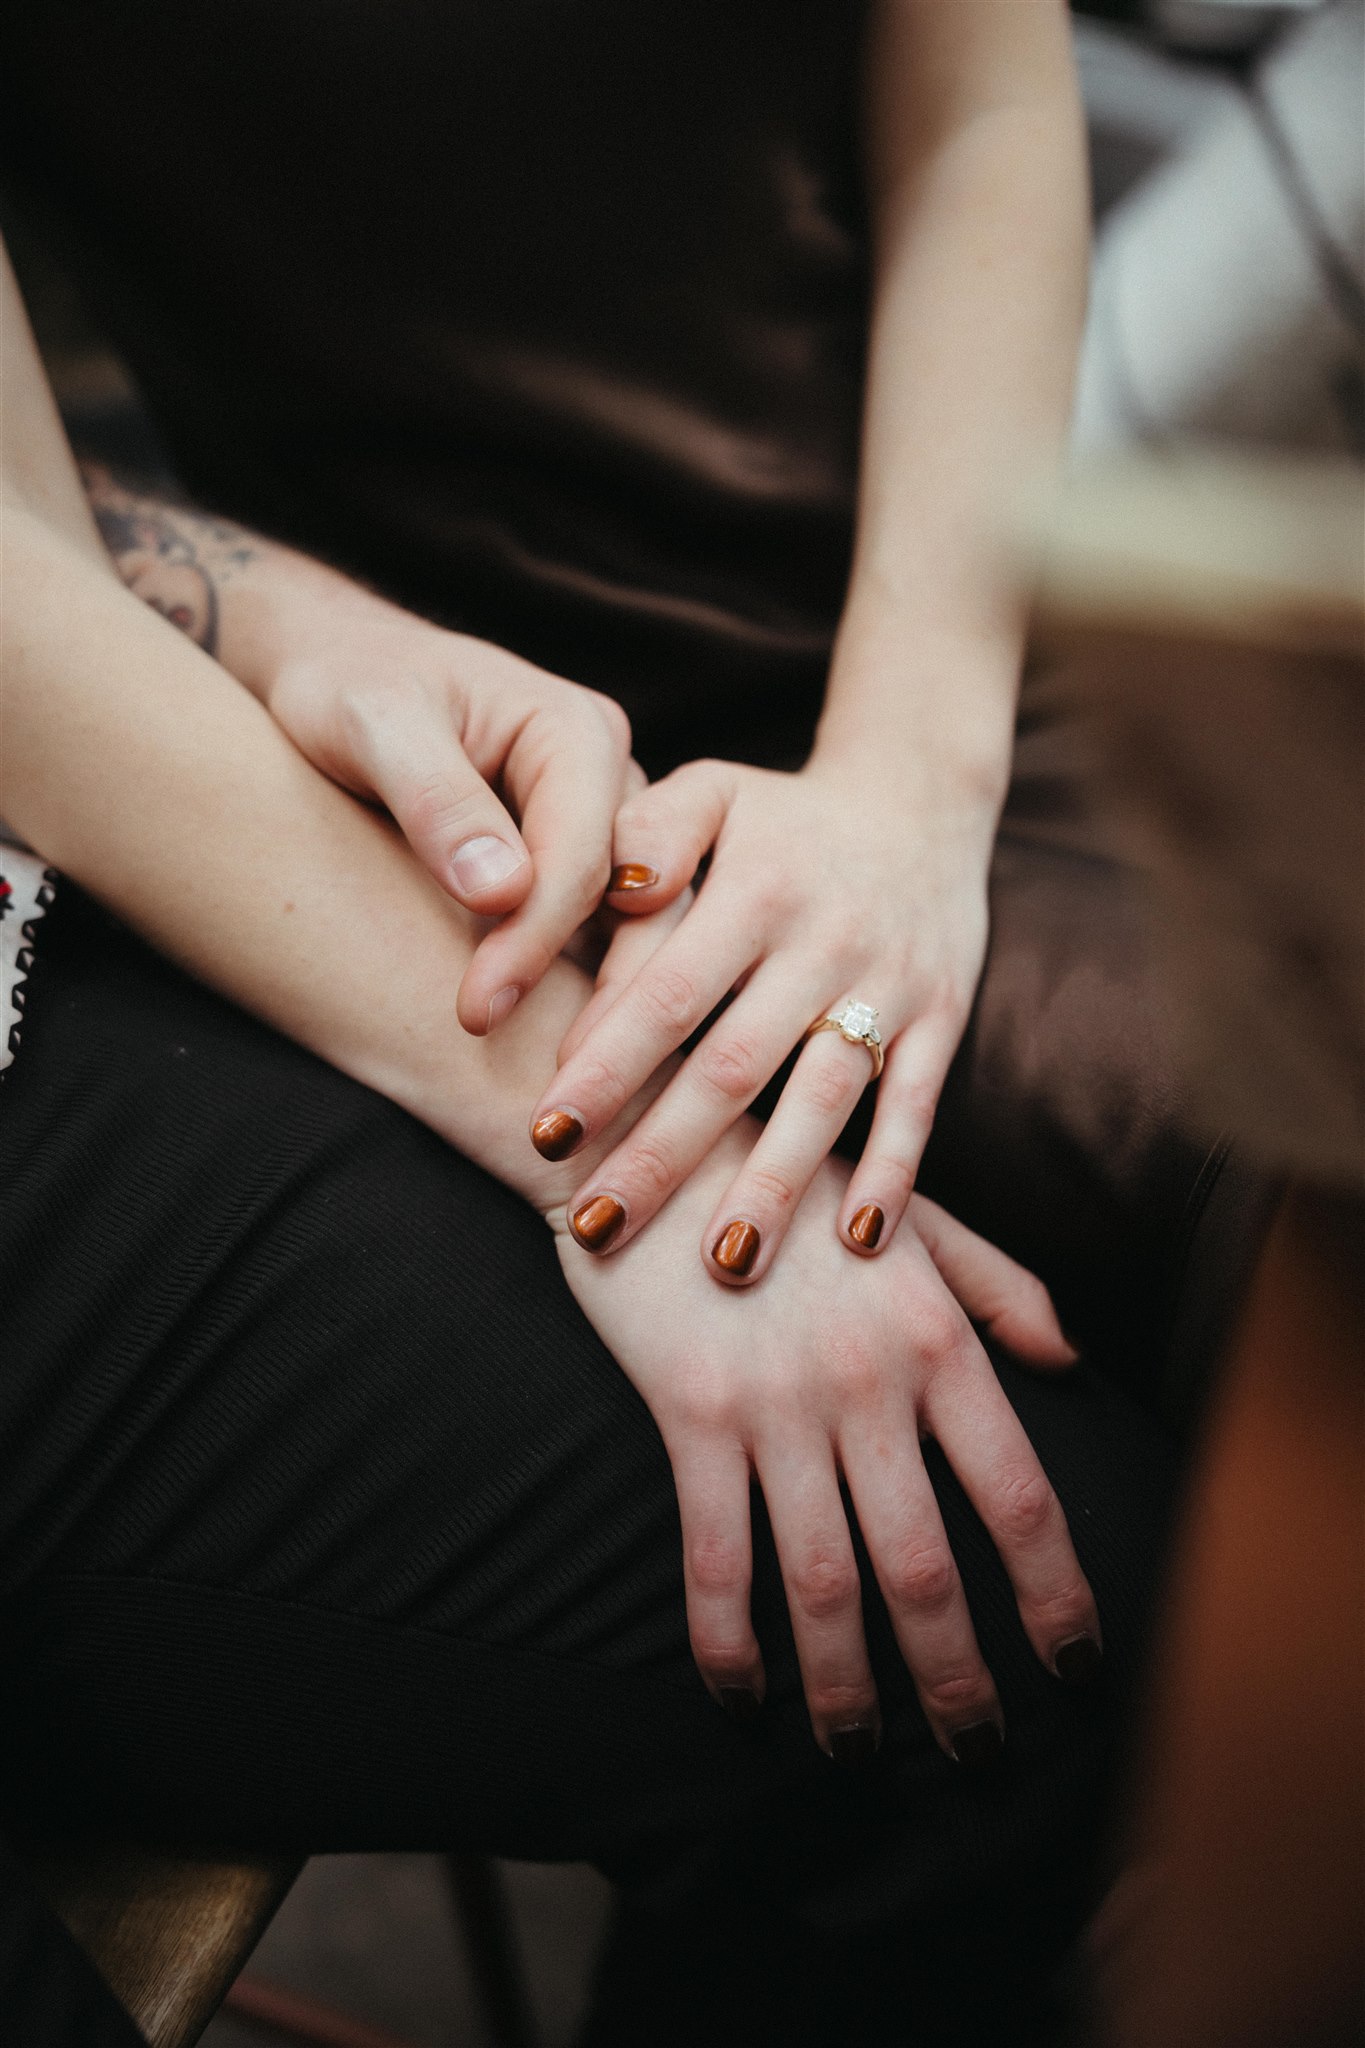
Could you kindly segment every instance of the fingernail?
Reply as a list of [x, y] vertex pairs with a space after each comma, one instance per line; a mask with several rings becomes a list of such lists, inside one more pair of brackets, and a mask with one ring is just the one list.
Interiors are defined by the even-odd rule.
[[759, 1252], [761, 1241], [759, 1231], [751, 1224], [737, 1219], [728, 1224], [712, 1247], [712, 1260], [725, 1271], [743, 1277], [749, 1273]]
[[953, 1755], [960, 1764], [972, 1769], [988, 1768], [997, 1762], [1002, 1752], [1003, 1740], [1000, 1729], [994, 1721], [985, 1720], [955, 1732], [951, 1739]]
[[848, 1226], [848, 1234], [856, 1243], [869, 1250], [875, 1248], [879, 1240], [884, 1222], [883, 1211], [876, 1204], [866, 1204], [858, 1210]]
[[518, 1002], [521, 991], [514, 987], [507, 987], [500, 991], [490, 1002], [488, 1017], [488, 1028], [490, 1032], [504, 1020]]
[[626, 1221], [623, 1204], [606, 1194], [587, 1200], [571, 1217], [571, 1228], [576, 1239], [587, 1251], [596, 1252], [604, 1251]]
[[740, 1723], [752, 1721], [761, 1711], [761, 1703], [756, 1692], [746, 1686], [721, 1686], [719, 1690], [720, 1703], [731, 1718]]
[[659, 871], [650, 866], [639, 863], [625, 863], [615, 867], [612, 871], [608, 886], [608, 893], [629, 892], [654, 887], [661, 880]]
[[457, 848], [452, 857], [452, 869], [457, 886], [466, 893], [475, 894], [485, 891], [508, 878], [522, 866], [528, 856], [501, 839], [489, 834], [469, 839]]
[[1070, 1359], [1072, 1363], [1078, 1362], [1081, 1354], [1080, 1348], [1074, 1339], [1066, 1329], [1062, 1327], [1061, 1334], [1064, 1342], [1070, 1353]]
[[1100, 1645], [1092, 1636], [1085, 1634], [1063, 1645], [1054, 1654], [1053, 1663], [1057, 1676], [1069, 1685], [1084, 1685], [1092, 1682], [1099, 1676], [1103, 1661]]
[[531, 1140], [538, 1153], [549, 1162], [561, 1161], [574, 1151], [583, 1138], [583, 1125], [579, 1118], [566, 1109], [554, 1109], [537, 1118], [531, 1129]]
[[834, 1762], [844, 1769], [861, 1770], [873, 1761], [879, 1748], [876, 1728], [869, 1724], [858, 1724], [832, 1731], [830, 1738], [830, 1753]]

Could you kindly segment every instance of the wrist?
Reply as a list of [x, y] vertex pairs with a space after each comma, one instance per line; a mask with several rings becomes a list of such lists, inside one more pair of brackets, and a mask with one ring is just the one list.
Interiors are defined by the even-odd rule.
[[1000, 619], [971, 624], [923, 616], [889, 593], [850, 595], [835, 646], [826, 698], [809, 764], [818, 776], [850, 784], [865, 796], [883, 786], [902, 807], [908, 795], [936, 810], [950, 809], [967, 819], [976, 814], [992, 832], [1009, 784], [1022, 647], [1020, 631]]

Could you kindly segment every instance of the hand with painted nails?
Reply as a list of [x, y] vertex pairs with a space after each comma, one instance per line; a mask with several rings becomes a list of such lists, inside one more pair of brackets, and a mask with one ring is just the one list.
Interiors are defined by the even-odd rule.
[[845, 1483], [905, 1660], [939, 1745], [963, 1766], [985, 1765], [999, 1753], [1004, 1727], [1000, 1698], [983, 1660], [920, 1447], [922, 1435], [935, 1438], [993, 1538], [1013, 1585], [1024, 1627], [1040, 1660], [1063, 1683], [1084, 1682], [1099, 1666], [1101, 1635], [1093, 1597], [1075, 1556], [1062, 1510], [971, 1324], [975, 1321], [1026, 1364], [1049, 1371], [1075, 1362], [1042, 1283], [925, 1199], [916, 1195], [899, 1232], [870, 1268], [848, 1258], [834, 1227], [847, 1196], [848, 1168], [825, 1161], [791, 1226], [790, 1255], [773, 1269], [759, 1305], [711, 1285], [687, 1250], [761, 1140], [757, 1124], [743, 1118], [645, 1231], [612, 1259], [584, 1258], [576, 1245], [611, 1235], [611, 1196], [555, 1218], [564, 1272], [581, 1306], [651, 1409], [672, 1461], [681, 1514], [689, 1627], [696, 1663], [718, 1703], [742, 1718], [757, 1712], [765, 1691], [763, 1655], [750, 1616], [750, 1480], [760, 1483], [776, 1544], [815, 1738], [835, 1760], [854, 1765], [873, 1755], [880, 1733], [878, 1698], [864, 1638], [858, 1569], [839, 1485]]
[[[532, 1140], [546, 1157], [563, 1158], [600, 1133], [665, 1060], [733, 996], [629, 1135], [578, 1189], [578, 1207], [613, 1201], [621, 1220], [596, 1248], [620, 1250], [695, 1170], [797, 1047], [800, 1054], [759, 1141], [704, 1221], [700, 1253], [714, 1279], [747, 1286], [766, 1274], [818, 1170], [884, 1058], [870, 1140], [834, 1221], [845, 1252], [882, 1255], [906, 1211], [944, 1077], [965, 1025], [987, 943], [986, 880], [999, 794], [906, 760], [856, 771], [817, 753], [802, 772], [783, 773], [715, 761], [695, 762], [627, 799], [617, 819], [610, 905], [655, 920], [711, 857], [690, 909], [638, 960], [628, 917], [604, 959], [589, 1028], [576, 1027], [532, 1121]], [[842, 1028], [810, 1030], [834, 1015]]]

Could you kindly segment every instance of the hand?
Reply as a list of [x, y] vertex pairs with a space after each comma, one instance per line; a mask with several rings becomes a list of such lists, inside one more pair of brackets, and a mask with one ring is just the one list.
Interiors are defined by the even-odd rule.
[[[885, 1249], [905, 1211], [946, 1071], [960, 1038], [983, 961], [987, 928], [986, 881], [996, 803], [921, 764], [871, 778], [816, 758], [797, 775], [714, 762], [694, 763], [628, 800], [617, 818], [614, 907], [654, 911], [678, 894], [709, 850], [712, 864], [690, 911], [631, 979], [623, 981], [616, 951], [629, 944], [626, 926], [603, 962], [602, 981], [615, 997], [565, 1043], [558, 1075], [533, 1114], [532, 1139], [544, 1156], [562, 1157], [602, 1132], [629, 1098], [735, 988], [740, 992], [631, 1132], [577, 1191], [571, 1215], [609, 1198], [616, 1204], [617, 1225], [607, 1238], [578, 1233], [588, 1249], [620, 1251], [707, 1156], [816, 1020], [851, 996], [876, 1006], [887, 1051], [870, 1141], [835, 1219], [845, 1246], [864, 1255]], [[765, 1131], [702, 1225], [702, 1257], [715, 1278], [750, 1285], [767, 1271], [805, 1193], [872, 1074], [869, 1052], [834, 1032], [821, 1032], [804, 1047]]]
[[750, 1621], [750, 1477], [756, 1473], [773, 1527], [815, 1739], [830, 1753], [857, 1756], [879, 1729], [877, 1695], [864, 1640], [857, 1567], [838, 1482], [846, 1481], [898, 1642], [939, 1745], [964, 1761], [986, 1758], [1003, 1724], [999, 1697], [981, 1655], [919, 1445], [922, 1433], [937, 1440], [997, 1545], [1015, 1589], [1024, 1626], [1041, 1661], [1056, 1672], [1059, 1650], [1069, 1673], [1093, 1663], [1101, 1642], [1094, 1600], [1073, 1553], [1063, 1512], [967, 1318], [973, 1317], [1029, 1364], [1052, 1369], [1074, 1362], [1041, 1283], [920, 1196], [893, 1243], [870, 1270], [845, 1259], [832, 1225], [844, 1198], [847, 1168], [826, 1161], [791, 1228], [793, 1255], [774, 1270], [756, 1302], [710, 1286], [693, 1261], [680, 1256], [757, 1139], [758, 1127], [746, 1118], [644, 1233], [610, 1262], [582, 1258], [560, 1213], [555, 1221], [565, 1275], [581, 1305], [652, 1411], [672, 1462], [681, 1513], [689, 1629], [696, 1662], [713, 1695], [737, 1712], [751, 1711], [764, 1692], [763, 1658]]
[[285, 609], [287, 633], [274, 626], [258, 694], [301, 751], [332, 780], [387, 807], [423, 864], [450, 895], [478, 914], [504, 920], [479, 944], [457, 994], [457, 1016], [465, 1029], [478, 1035], [495, 1027], [536, 983], [600, 901], [610, 868], [612, 821], [623, 796], [644, 779], [631, 761], [629, 723], [617, 703], [483, 641], [436, 628], [328, 574], [325, 600]]

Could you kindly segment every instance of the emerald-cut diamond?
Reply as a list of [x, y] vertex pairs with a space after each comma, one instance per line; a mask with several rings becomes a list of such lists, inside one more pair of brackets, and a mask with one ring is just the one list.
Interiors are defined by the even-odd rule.
[[863, 1002], [851, 1000], [845, 1003], [835, 1020], [841, 1032], [850, 1041], [862, 1043], [880, 1043], [880, 1035], [876, 1027], [877, 1010]]

